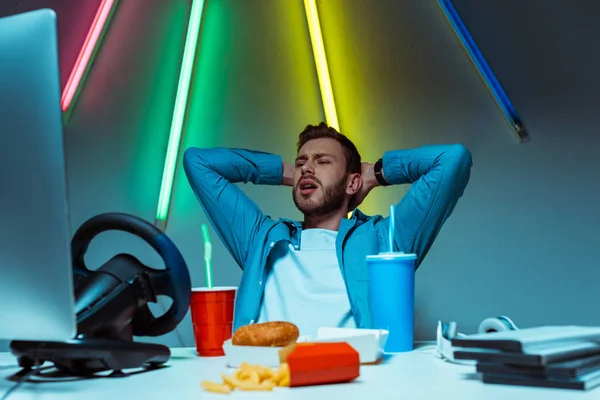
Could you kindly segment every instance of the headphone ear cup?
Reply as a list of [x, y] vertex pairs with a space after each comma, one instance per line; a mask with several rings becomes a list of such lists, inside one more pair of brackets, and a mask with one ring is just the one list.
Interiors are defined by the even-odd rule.
[[485, 319], [479, 326], [478, 333], [489, 333], [495, 332], [514, 331], [519, 329], [517, 327], [511, 319], [505, 316], [497, 316], [499, 317], [489, 318]]
[[514, 331], [519, 330], [519, 329], [516, 325], [509, 317], [505, 316], [498, 316], [497, 318], [501, 320], [506, 324], [509, 329], [509, 330]]

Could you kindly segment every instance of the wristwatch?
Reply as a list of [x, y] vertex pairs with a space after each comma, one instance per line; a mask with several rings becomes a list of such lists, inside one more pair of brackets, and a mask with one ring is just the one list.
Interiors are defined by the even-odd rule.
[[384, 178], [382, 172], [382, 160], [381, 158], [375, 163], [374, 168], [374, 173], [377, 180], [380, 185], [384, 186], [388, 186], [390, 185]]

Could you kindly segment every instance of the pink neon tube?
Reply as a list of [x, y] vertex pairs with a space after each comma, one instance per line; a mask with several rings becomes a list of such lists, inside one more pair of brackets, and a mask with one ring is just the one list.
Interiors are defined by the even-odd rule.
[[63, 92], [61, 100], [61, 106], [63, 111], [67, 110], [71, 103], [83, 76], [85, 70], [89, 62], [94, 49], [98, 41], [100, 35], [109, 15], [113, 5], [116, 0], [102, 0], [101, 4], [95, 16], [94, 20], [85, 40]]

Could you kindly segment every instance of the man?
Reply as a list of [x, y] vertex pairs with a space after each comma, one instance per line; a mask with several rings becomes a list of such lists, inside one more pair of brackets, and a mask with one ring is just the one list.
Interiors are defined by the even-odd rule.
[[[208, 218], [226, 247], [243, 271], [235, 306], [234, 330], [244, 325], [272, 320], [283, 320], [296, 323], [302, 335], [314, 335], [319, 326], [370, 328], [372, 323], [368, 300], [368, 273], [365, 260], [366, 255], [389, 251], [389, 217], [368, 216], [355, 209], [376, 186], [411, 183], [412, 187], [395, 207], [394, 250], [417, 254], [417, 267], [423, 260], [444, 222], [449, 217], [468, 182], [472, 164], [470, 152], [461, 144], [428, 146], [410, 150], [387, 151], [376, 164], [362, 163], [359, 152], [349, 139], [324, 123], [317, 126], [308, 125], [299, 136], [297, 157], [293, 165], [283, 162], [280, 156], [257, 151], [219, 148], [210, 149], [188, 148], [184, 156], [184, 167], [188, 180]], [[294, 203], [305, 216], [302, 222], [285, 219], [275, 220], [268, 216], [234, 184], [239, 182], [269, 185], [291, 186]], [[352, 216], [347, 218], [348, 212], [353, 210]]]

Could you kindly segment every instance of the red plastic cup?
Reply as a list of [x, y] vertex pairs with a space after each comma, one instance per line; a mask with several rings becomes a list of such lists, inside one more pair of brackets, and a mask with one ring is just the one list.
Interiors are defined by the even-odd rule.
[[212, 289], [206, 288], [193, 288], [190, 307], [196, 348], [198, 356], [209, 357], [224, 356], [223, 342], [231, 338], [232, 334], [235, 296], [237, 291], [237, 287], [213, 287]]

